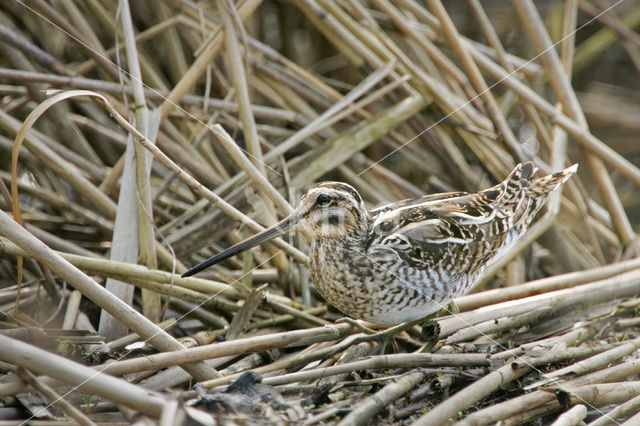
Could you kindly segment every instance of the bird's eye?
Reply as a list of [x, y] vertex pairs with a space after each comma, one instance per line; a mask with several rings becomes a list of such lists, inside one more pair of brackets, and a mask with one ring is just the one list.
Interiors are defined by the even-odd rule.
[[326, 205], [330, 203], [331, 199], [331, 198], [329, 195], [325, 194], [319, 194], [316, 200], [316, 204], [319, 205]]

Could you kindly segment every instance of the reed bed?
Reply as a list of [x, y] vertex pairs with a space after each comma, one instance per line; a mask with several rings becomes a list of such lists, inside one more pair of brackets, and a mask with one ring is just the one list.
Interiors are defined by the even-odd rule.
[[[0, 388], [0, 421], [95, 424], [146, 421], [161, 424], [368, 424], [636, 424], [640, 404], [638, 219], [640, 211], [639, 126], [640, 8], [636, 2], [543, 1], [517, 0], [510, 2], [381, 0], [332, 2], [303, 0], [133, 1], [11, 0], [0, 3]], [[305, 189], [318, 180], [340, 180], [355, 186], [369, 206], [450, 190], [476, 191], [502, 180], [517, 163], [531, 159], [545, 174], [579, 162], [580, 168], [509, 256], [487, 269], [475, 291], [455, 301], [460, 313], [439, 316], [388, 341], [373, 339], [366, 328], [346, 321], [315, 292], [306, 270], [308, 239], [291, 234], [231, 259], [192, 278], [179, 277], [189, 267], [288, 215]]]

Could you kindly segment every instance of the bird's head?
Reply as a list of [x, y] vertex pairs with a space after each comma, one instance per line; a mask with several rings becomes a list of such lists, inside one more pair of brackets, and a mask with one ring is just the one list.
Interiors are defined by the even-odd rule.
[[360, 196], [354, 188], [347, 184], [336, 182], [324, 182], [312, 186], [302, 198], [292, 214], [276, 224], [253, 236], [235, 245], [192, 268], [183, 275], [183, 277], [190, 276], [212, 265], [266, 241], [276, 238], [290, 229], [303, 231], [313, 238], [340, 238], [345, 237], [366, 227], [368, 223], [368, 213]]
[[292, 216], [295, 229], [305, 232], [313, 238], [339, 238], [349, 234], [363, 225], [367, 219], [367, 212], [361, 197], [354, 188], [347, 184], [336, 182], [325, 182], [312, 186], [301, 199]]

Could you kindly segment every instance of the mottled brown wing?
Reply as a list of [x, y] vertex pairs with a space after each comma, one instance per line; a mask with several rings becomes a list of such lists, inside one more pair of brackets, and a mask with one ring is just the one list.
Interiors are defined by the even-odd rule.
[[418, 268], [429, 268], [441, 266], [448, 270], [450, 265], [458, 265], [467, 272], [485, 263], [503, 246], [518, 237], [525, 229], [529, 202], [525, 192], [529, 177], [533, 173], [533, 168], [518, 166], [505, 181], [500, 184], [475, 194], [463, 194], [455, 196], [422, 200], [381, 212], [375, 218], [372, 237], [368, 247], [372, 250], [393, 250], [407, 263]]

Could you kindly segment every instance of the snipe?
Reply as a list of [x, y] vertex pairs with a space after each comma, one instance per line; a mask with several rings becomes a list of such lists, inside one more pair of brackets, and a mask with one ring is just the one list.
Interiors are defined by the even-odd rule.
[[302, 197], [293, 214], [272, 227], [235, 245], [187, 271], [182, 277], [191, 276], [207, 267], [279, 235], [290, 227], [307, 233], [312, 239], [310, 254], [310, 276], [317, 289], [329, 303], [353, 318], [389, 325], [421, 319], [441, 309], [454, 298], [467, 292], [487, 265], [503, 256], [514, 242], [521, 237], [551, 192], [567, 180], [577, 169], [577, 164], [555, 174], [533, 179], [536, 167], [530, 162], [518, 165], [502, 183], [477, 193], [457, 192], [438, 194], [400, 201], [368, 211], [356, 190], [345, 183], [327, 182], [316, 184]]

